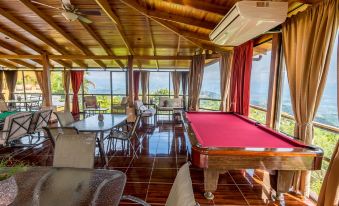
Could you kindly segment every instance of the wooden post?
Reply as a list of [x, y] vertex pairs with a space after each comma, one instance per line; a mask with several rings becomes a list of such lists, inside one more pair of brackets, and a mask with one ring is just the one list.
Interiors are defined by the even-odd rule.
[[282, 83], [283, 83], [282, 79], [283, 71], [282, 73], [281, 48], [281, 33], [275, 33], [274, 35], [273, 33], [272, 44], [271, 60], [270, 69], [269, 86], [268, 97], [267, 108], [266, 121], [266, 125], [271, 128], [274, 129], [278, 129], [281, 110], [281, 101]]
[[43, 53], [45, 54], [42, 54], [43, 72], [42, 71], [43, 81], [43, 88], [40, 89], [43, 91], [43, 106], [50, 107], [52, 106], [52, 94], [51, 89], [50, 72], [50, 64], [49, 59], [47, 53]]
[[134, 96], [133, 71], [133, 56], [131, 55], [129, 56], [128, 57], [127, 67], [128, 71], [128, 106], [126, 110], [126, 114], [128, 115], [128, 122], [134, 122], [135, 118], [134, 100]]

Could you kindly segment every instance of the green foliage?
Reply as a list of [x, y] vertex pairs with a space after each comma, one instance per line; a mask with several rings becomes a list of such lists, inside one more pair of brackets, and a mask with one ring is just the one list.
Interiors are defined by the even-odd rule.
[[220, 100], [212, 100], [200, 99], [200, 100], [199, 104], [200, 103], [199, 107], [203, 110], [203, 109], [212, 110], [218, 111], [220, 108]]
[[25, 164], [20, 162], [16, 163], [14, 166], [8, 167], [7, 166], [9, 162], [7, 161], [9, 160], [1, 160], [0, 163], [0, 181], [7, 179], [12, 176], [19, 172], [25, 171], [27, 168]]
[[63, 81], [62, 76], [62, 72], [51, 72], [51, 88], [53, 93], [58, 94], [63, 94], [64, 92]]
[[258, 110], [251, 107], [250, 110], [249, 117], [254, 120], [261, 123], [262, 124], [266, 124], [266, 112], [264, 111]]

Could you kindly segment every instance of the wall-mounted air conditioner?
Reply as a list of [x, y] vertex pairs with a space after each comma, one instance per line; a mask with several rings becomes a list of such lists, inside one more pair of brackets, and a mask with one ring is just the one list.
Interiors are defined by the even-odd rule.
[[288, 2], [257, 1], [240, 1], [235, 4], [209, 35], [210, 39], [215, 43], [219, 45], [237, 46], [259, 35], [264, 33], [273, 28], [284, 22], [287, 16], [288, 8]]

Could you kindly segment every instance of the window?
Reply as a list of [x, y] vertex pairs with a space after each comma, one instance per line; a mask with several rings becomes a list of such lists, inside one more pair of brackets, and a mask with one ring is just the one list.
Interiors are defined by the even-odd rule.
[[267, 42], [254, 47], [253, 52], [253, 57], [251, 74], [250, 91], [250, 106], [251, 104], [250, 113], [250, 117], [262, 123], [266, 123], [267, 100], [268, 96], [269, 81], [270, 71], [271, 57], [272, 41]]
[[170, 94], [170, 83], [171, 85], [170, 78], [170, 72], [150, 72], [149, 83], [149, 91], [150, 99], [153, 99], [155, 103], [157, 103], [159, 98], [157, 97], [162, 96], [169, 96]]
[[202, 110], [219, 110], [220, 106], [220, 101], [221, 97], [220, 90], [220, 66], [219, 61], [212, 63], [205, 66], [203, 79], [202, 86], [200, 94], [199, 102], [201, 111]]
[[[65, 99], [63, 81], [63, 76], [61, 71], [52, 71], [51, 74], [51, 82], [52, 98], [52, 102], [54, 106], [58, 106], [60, 107], [64, 106]], [[72, 93], [71, 84], [70, 86], [70, 93]], [[72, 99], [72, 97], [71, 96], [70, 99], [70, 103]]]
[[122, 97], [126, 96], [127, 94], [126, 89], [127, 91], [127, 83], [126, 76], [126, 72], [111, 72], [112, 78], [112, 83], [111, 81], [112, 87], [112, 96], [113, 94], [112, 100], [113, 104], [120, 104]]
[[25, 87], [26, 94], [40, 94], [41, 92], [40, 86], [39, 85], [34, 71], [24, 71], [24, 75]]
[[104, 71], [86, 71], [84, 77], [84, 93], [87, 94], [109, 94], [111, 93], [110, 82], [110, 72]]
[[23, 77], [23, 71], [17, 71], [17, 80], [15, 88], [15, 97], [17, 100], [17, 97], [21, 96], [19, 97], [24, 98], [24, 85], [23, 80], [24, 82]]

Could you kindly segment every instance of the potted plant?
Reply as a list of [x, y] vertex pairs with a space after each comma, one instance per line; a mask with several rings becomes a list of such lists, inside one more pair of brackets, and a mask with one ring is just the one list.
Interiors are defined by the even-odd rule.
[[7, 160], [1, 160], [0, 163], [0, 205], [7, 205], [11, 204], [14, 200], [17, 194], [18, 189], [17, 186], [14, 176], [16, 173], [27, 170], [25, 164], [19, 162], [10, 167], [6, 167], [9, 163], [9, 161]]

